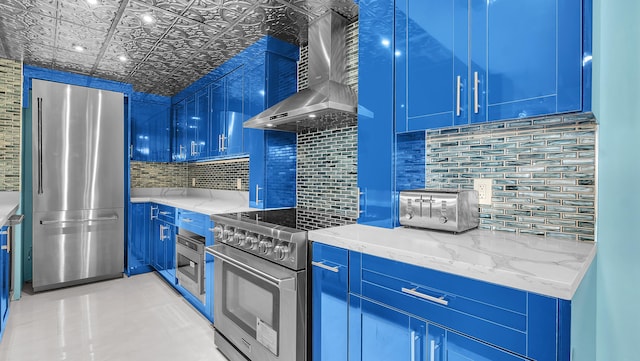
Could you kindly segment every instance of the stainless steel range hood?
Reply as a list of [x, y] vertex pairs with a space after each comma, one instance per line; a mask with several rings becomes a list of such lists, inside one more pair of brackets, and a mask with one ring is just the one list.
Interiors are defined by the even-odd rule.
[[357, 95], [346, 83], [346, 54], [345, 39], [347, 23], [346, 19], [333, 11], [329, 11], [309, 25], [308, 55], [309, 59], [309, 87], [280, 102], [243, 123], [244, 128], [275, 129], [295, 132], [300, 129], [315, 128], [320, 128], [328, 123], [345, 122], [355, 119], [357, 112]]

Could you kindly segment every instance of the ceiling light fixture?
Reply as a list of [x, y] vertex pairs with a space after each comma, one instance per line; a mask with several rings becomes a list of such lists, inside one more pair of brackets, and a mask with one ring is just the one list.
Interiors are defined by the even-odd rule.
[[143, 14], [141, 17], [144, 23], [149, 24], [151, 24], [155, 22], [155, 18], [150, 14]]
[[82, 52], [86, 49], [83, 46], [79, 45], [75, 45], [74, 44], [73, 49], [78, 52]]
[[122, 62], [126, 62], [128, 59], [125, 55], [121, 55], [117, 58]]
[[98, 4], [98, 0], [86, 0], [89, 5], [96, 5]]

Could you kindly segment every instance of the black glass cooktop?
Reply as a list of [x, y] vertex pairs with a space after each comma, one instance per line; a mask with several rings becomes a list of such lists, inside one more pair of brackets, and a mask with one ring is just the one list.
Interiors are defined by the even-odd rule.
[[296, 229], [297, 222], [297, 212], [296, 208], [287, 208], [285, 209], [263, 210], [230, 213], [218, 215], [218, 216], [250, 223], [259, 224], [264, 226], [271, 225]]

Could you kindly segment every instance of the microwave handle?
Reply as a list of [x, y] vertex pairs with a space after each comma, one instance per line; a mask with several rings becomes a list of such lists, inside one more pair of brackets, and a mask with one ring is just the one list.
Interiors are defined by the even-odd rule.
[[295, 278], [291, 277], [282, 279], [277, 278], [255, 268], [236, 260], [235, 259], [216, 250], [211, 248], [207, 248], [206, 252], [243, 270], [250, 273], [255, 275], [260, 278], [282, 289], [294, 290], [296, 289]]

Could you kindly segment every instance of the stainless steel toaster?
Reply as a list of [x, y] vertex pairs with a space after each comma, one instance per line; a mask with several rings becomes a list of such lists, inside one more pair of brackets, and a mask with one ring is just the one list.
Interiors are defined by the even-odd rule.
[[399, 214], [399, 224], [406, 226], [434, 229], [455, 232], [460, 232], [477, 227], [479, 222], [478, 193], [474, 190], [417, 189], [417, 190], [400, 191]]

